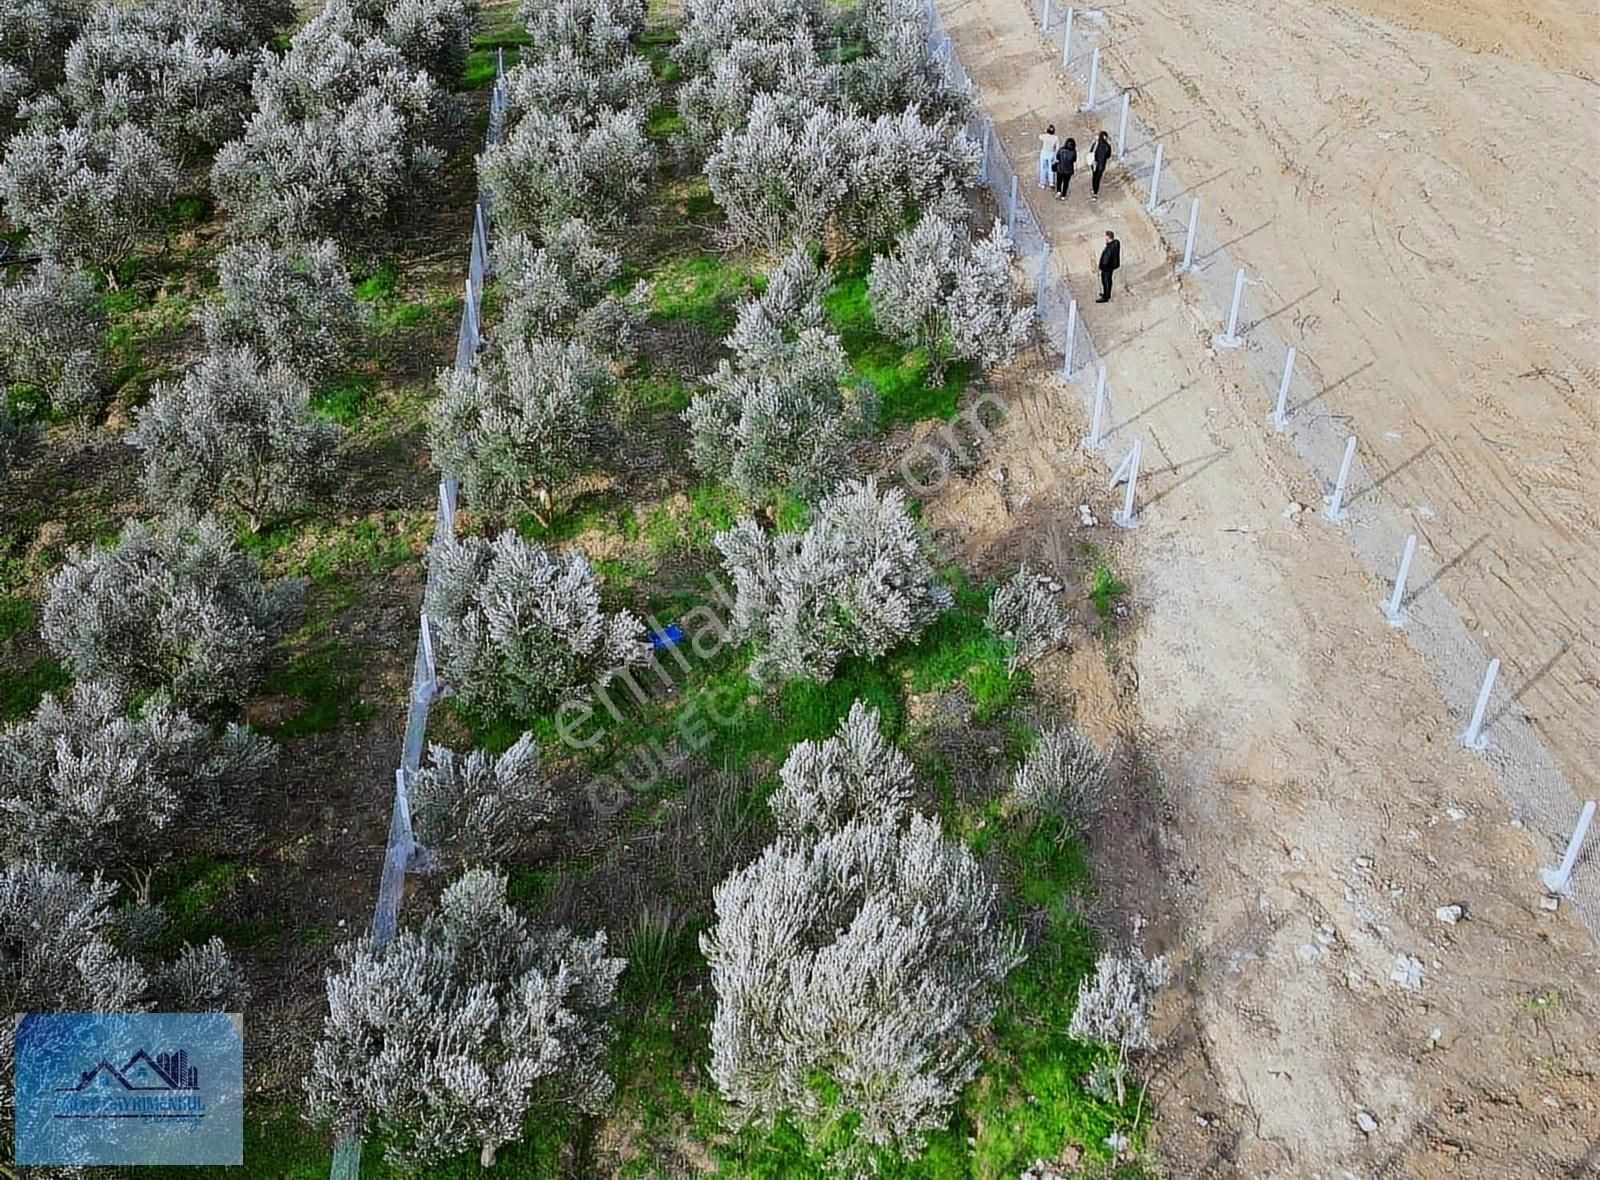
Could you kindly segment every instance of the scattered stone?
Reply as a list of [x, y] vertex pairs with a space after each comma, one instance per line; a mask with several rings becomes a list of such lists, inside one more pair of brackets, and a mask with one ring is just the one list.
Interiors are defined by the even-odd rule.
[[1297, 951], [1298, 959], [1307, 964], [1312, 964], [1318, 961], [1325, 953], [1322, 948], [1313, 943], [1301, 944]]
[[1336, 933], [1332, 927], [1328, 925], [1324, 925], [1317, 931], [1316, 936], [1318, 942], [1325, 946], [1331, 945], [1335, 942], [1337, 937]]
[[1364, 1134], [1370, 1135], [1377, 1130], [1379, 1124], [1376, 1118], [1364, 1109], [1356, 1113], [1355, 1120], [1357, 1125]]
[[1371, 857], [1367, 856], [1357, 856], [1354, 862], [1356, 868], [1363, 871], [1370, 870], [1373, 865], [1373, 861]]
[[1210, 1121], [1205, 1115], [1199, 1114], [1195, 1114], [1194, 1119], [1196, 1125], [1203, 1128], [1210, 1126]]
[[1119, 1153], [1126, 1151], [1130, 1145], [1131, 1141], [1127, 1136], [1119, 1132], [1114, 1132], [1103, 1139], [1104, 1144], [1114, 1152]]
[[1510, 822], [1510, 826], [1517, 829], [1521, 829], [1523, 826], [1523, 821], [1519, 818], [1513, 818]]
[[1056, 581], [1051, 581], [1049, 584], [1049, 590], [1053, 593], [1060, 593], [1064, 587], [1063, 583]]
[[1391, 972], [1390, 979], [1404, 990], [1413, 991], [1422, 989], [1424, 976], [1422, 963], [1413, 956], [1401, 954], [1397, 957]]
[[1558, 910], [1559, 904], [1559, 898], [1554, 895], [1546, 895], [1540, 899], [1540, 907], [1545, 910], [1552, 912]]
[[1446, 816], [1451, 820], [1455, 822], [1460, 822], [1464, 820], [1468, 817], [1468, 812], [1461, 808], [1452, 806], [1446, 808]]
[[1430, 1048], [1438, 1047], [1443, 1037], [1443, 1031], [1441, 1027], [1433, 1027], [1430, 1031], [1428, 1039]]
[[1459, 922], [1464, 915], [1465, 909], [1461, 904], [1449, 904], [1437, 908], [1435, 912], [1435, 918], [1443, 924], [1454, 925]]
[[1284, 510], [1282, 514], [1283, 518], [1292, 520], [1298, 518], [1305, 510], [1305, 506], [1296, 501], [1291, 501]]
[[1086, 528], [1091, 528], [1096, 526], [1098, 522], [1090, 508], [1087, 504], [1080, 504], [1079, 509], [1081, 525]]

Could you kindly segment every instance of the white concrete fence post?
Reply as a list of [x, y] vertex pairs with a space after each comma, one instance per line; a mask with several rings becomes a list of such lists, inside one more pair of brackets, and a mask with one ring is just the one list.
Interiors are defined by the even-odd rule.
[[981, 165], [981, 176], [983, 183], [987, 186], [990, 182], [990, 171], [989, 167], [990, 149], [992, 134], [992, 124], [985, 118]]
[[1570, 880], [1580, 852], [1592, 822], [1597, 806], [1595, 799], [1584, 803], [1576, 826], [1569, 840], [1563, 859], [1556, 870], [1540, 869], [1540, 877], [1547, 890], [1553, 894], [1570, 894]]
[[1102, 445], [1101, 433], [1103, 425], [1107, 368], [1102, 364], [1098, 367], [1091, 420], [1090, 432], [1084, 444], [1087, 449], [1096, 450]]
[[1147, 207], [1147, 211], [1154, 212], [1159, 202], [1159, 186], [1163, 157], [1164, 145], [1158, 143], [1156, 146]]
[[1402, 606], [1407, 579], [1416, 548], [1417, 538], [1415, 534], [1410, 534], [1406, 539], [1392, 592], [1383, 609], [1386, 617], [1392, 626], [1401, 627], [1404, 621]]
[[1481, 732], [1487, 708], [1499, 670], [1500, 662], [1498, 658], [1492, 658], [1489, 663], [1476, 700], [1472, 716], [1468, 727], [1461, 737], [1462, 745], [1468, 748], [1481, 750], [1488, 744]]
[[1014, 173], [1011, 180], [1007, 229], [1008, 236], [1015, 242], [1015, 234], [1018, 198], [1018, 178]]
[[423, 659], [424, 685], [431, 687], [437, 680], [436, 662], [432, 640], [429, 616], [425, 612], [420, 615], [420, 642]]
[[1050, 250], [1047, 246], [1040, 262], [1036, 278], [1036, 310], [1042, 317], [1046, 290], [1048, 283], [1050, 256]]
[[1348, 436], [1333, 492], [1328, 501], [1325, 513], [1327, 519], [1336, 523], [1342, 521], [1346, 514], [1343, 501], [1347, 488], [1350, 471], [1357, 445], [1356, 436]]
[[1286, 403], [1293, 376], [1297, 354], [1296, 349], [1292, 346], [1288, 348], [1275, 406], [1270, 418], [1273, 428], [1278, 431], [1283, 430], [1286, 422]]
[[1124, 500], [1122, 508], [1113, 512], [1111, 518], [1113, 523], [1119, 527], [1130, 529], [1136, 527], [1135, 508], [1136, 487], [1142, 450], [1142, 440], [1136, 438], [1112, 478], [1112, 488], [1122, 479], [1126, 480]]
[[1074, 8], [1069, 6], [1065, 22], [1065, 30], [1063, 39], [1062, 66], [1064, 70], [1068, 67], [1070, 59], [1072, 39], [1073, 24], [1075, 12]]
[[1099, 48], [1095, 47], [1092, 53], [1088, 88], [1085, 102], [1082, 108], [1083, 112], [1092, 112], [1095, 106], [1099, 57]]
[[1117, 147], [1117, 156], [1119, 160], [1125, 158], [1126, 146], [1126, 135], [1130, 109], [1131, 92], [1125, 90], [1122, 95], [1120, 111]]
[[1048, 32], [1050, 27], [1051, 5], [1051, 0], [1044, 0], [1042, 31]]
[[1242, 340], [1237, 334], [1238, 322], [1246, 279], [1245, 269], [1241, 266], [1236, 272], [1234, 290], [1225, 333], [1214, 338], [1214, 344], [1218, 347], [1234, 348], [1242, 345]]
[[1187, 273], [1193, 270], [1193, 251], [1196, 233], [1199, 204], [1198, 197], [1192, 197], [1188, 222], [1183, 259], [1176, 269], [1179, 274]]
[[1067, 321], [1067, 331], [1064, 352], [1063, 376], [1070, 381], [1073, 371], [1073, 364], [1077, 323], [1077, 304], [1075, 298], [1069, 298], [1069, 303]]

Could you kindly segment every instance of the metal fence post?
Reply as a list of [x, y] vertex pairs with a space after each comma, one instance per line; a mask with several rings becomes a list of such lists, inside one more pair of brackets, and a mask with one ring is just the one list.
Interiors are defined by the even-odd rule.
[[1070, 59], [1073, 26], [1075, 9], [1069, 6], [1066, 17], [1062, 56], [1061, 62], [1063, 70], [1068, 68]]
[[1119, 123], [1117, 153], [1119, 161], [1125, 157], [1126, 147], [1126, 134], [1130, 108], [1131, 92], [1125, 90], [1122, 95]]
[[1153, 170], [1150, 185], [1150, 191], [1147, 206], [1147, 211], [1154, 212], [1159, 202], [1159, 186], [1163, 157], [1163, 146], [1160, 142], [1156, 144]]
[[1082, 108], [1083, 112], [1092, 112], [1096, 104], [1095, 98], [1096, 94], [1099, 57], [1099, 48], [1095, 47], [1092, 53], [1089, 81], [1086, 100]]
[[1011, 180], [1007, 229], [1008, 235], [1014, 243], [1018, 197], [1018, 178], [1014, 173]]

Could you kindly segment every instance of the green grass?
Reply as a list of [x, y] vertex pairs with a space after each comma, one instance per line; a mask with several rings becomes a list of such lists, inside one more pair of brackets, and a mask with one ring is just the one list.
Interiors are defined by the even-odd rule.
[[70, 685], [70, 677], [65, 668], [52, 659], [42, 658], [21, 669], [7, 669], [6, 675], [0, 678], [0, 723], [13, 721], [32, 712], [46, 692], [59, 694]]
[[656, 317], [661, 320], [678, 319], [694, 324], [719, 336], [725, 335], [733, 325], [738, 302], [753, 286], [753, 273], [743, 264], [712, 253], [669, 259], [649, 274], [652, 285], [651, 306]]
[[368, 416], [378, 383], [376, 378], [363, 374], [349, 374], [319, 389], [312, 397], [312, 407], [329, 420], [351, 429], [362, 423]]
[[30, 629], [35, 623], [37, 616], [37, 607], [31, 599], [15, 595], [2, 595], [0, 599], [0, 643], [8, 640], [23, 631]]
[[907, 349], [879, 334], [873, 318], [867, 288], [868, 259], [859, 255], [840, 260], [835, 267], [835, 284], [823, 299], [828, 316], [844, 347], [856, 377], [872, 386], [879, 399], [879, 426], [884, 429], [932, 418], [948, 419], [956, 413], [960, 398], [970, 381], [970, 366], [963, 362], [949, 365], [942, 381], [934, 382], [929, 373], [929, 359], [923, 349]]
[[1089, 595], [1099, 616], [1103, 619], [1109, 619], [1114, 611], [1117, 601], [1127, 593], [1128, 588], [1110, 569], [1102, 560], [1093, 566], [1090, 583]]
[[361, 685], [361, 661], [352, 651], [337, 642], [322, 642], [310, 646], [290, 656], [282, 666], [269, 677], [262, 690], [263, 695], [291, 698], [300, 706], [281, 721], [260, 726], [263, 732], [280, 742], [329, 731], [343, 724], [360, 724], [371, 718], [375, 709], [359, 697]]

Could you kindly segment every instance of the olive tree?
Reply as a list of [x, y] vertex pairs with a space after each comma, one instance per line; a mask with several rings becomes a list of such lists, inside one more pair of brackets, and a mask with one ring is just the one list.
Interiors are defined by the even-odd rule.
[[608, 1014], [625, 961], [607, 956], [604, 932], [588, 937], [534, 927], [507, 902], [505, 877], [473, 869], [446, 888], [436, 910], [415, 928], [404, 929], [381, 949], [366, 941], [341, 948], [338, 968], [327, 975], [328, 1012], [305, 1084], [309, 1118], [315, 1123], [383, 1138], [389, 1162], [414, 1171], [476, 1148], [482, 1166], [492, 1166], [498, 1148], [521, 1139], [531, 1113], [565, 1106], [598, 1114], [613, 1089], [603, 1060], [611, 1035]]
[[96, 7], [94, 0], [6, 0], [0, 7], [0, 136], [10, 135], [19, 107], [32, 97], [47, 92], [61, 81], [65, 51]]
[[27, 230], [30, 241], [41, 253], [64, 266], [110, 268], [128, 256], [143, 235], [151, 229], [177, 183], [174, 164], [150, 133], [131, 123], [108, 126], [62, 125], [43, 119], [9, 139], [0, 163], [0, 195], [8, 219]]
[[741, 37], [730, 44], [706, 68], [680, 85], [677, 98], [685, 142], [702, 157], [714, 148], [724, 133], [744, 126], [757, 94], [779, 94], [823, 104], [838, 91], [838, 67], [821, 63], [811, 32], [801, 28], [774, 42]]
[[994, 592], [987, 611], [985, 622], [987, 630], [1006, 645], [1008, 650], [1007, 672], [1014, 673], [1022, 665], [1036, 660], [1062, 643], [1066, 630], [1066, 621], [1056, 598], [1027, 567], [1023, 566]]
[[183, 159], [221, 144], [238, 132], [252, 106], [251, 86], [256, 54], [243, 24], [215, 3], [196, 8], [167, 0], [130, 7], [103, 5], [97, 8], [67, 52], [60, 94], [67, 108], [93, 123], [114, 126], [130, 122], [148, 131], [173, 158]]
[[839, 339], [824, 329], [827, 319], [821, 300], [831, 280], [806, 246], [799, 242], [768, 274], [764, 291], [741, 308], [736, 325], [725, 341], [734, 359], [721, 361], [683, 415], [690, 429], [693, 458], [702, 473], [728, 483], [749, 500], [763, 500], [783, 490], [812, 499], [842, 479], [850, 467], [849, 448], [868, 432], [876, 414], [876, 400], [870, 387], [848, 383], [849, 364]]
[[630, 612], [607, 613], [601, 609], [599, 589], [592, 568], [580, 554], [555, 555], [507, 530], [491, 541], [476, 537], [436, 540], [430, 555], [430, 579], [424, 605], [433, 627], [436, 655], [444, 681], [464, 704], [494, 716], [530, 718], [565, 700], [583, 699], [632, 666], [647, 661], [650, 649], [642, 623]]
[[929, 543], [908, 511], [905, 494], [897, 488], [880, 493], [874, 480], [852, 481], [822, 500], [805, 532], [767, 535], [752, 518], [741, 518], [732, 529], [716, 534], [715, 542], [735, 589], [731, 631], [756, 646], [749, 673], [760, 682], [806, 676], [826, 682], [839, 661], [849, 654], [877, 658], [901, 643], [915, 639], [953, 600], [932, 566]]
[[592, 442], [615, 381], [608, 367], [582, 344], [539, 338], [530, 341], [512, 337], [477, 357], [469, 370], [443, 369], [437, 378], [441, 393], [432, 410], [428, 439], [437, 465], [459, 477], [468, 502], [478, 509], [501, 510], [557, 486], [575, 474], [592, 451]]
[[309, 388], [297, 375], [280, 364], [268, 364], [249, 347], [209, 352], [178, 381], [157, 383], [151, 400], [139, 411], [128, 441], [146, 454], [145, 486], [151, 502], [202, 510], [221, 503], [243, 513], [253, 532], [267, 519], [308, 502], [331, 484], [340, 429], [311, 410]]
[[780, 771], [780, 785], [768, 801], [782, 835], [790, 837], [807, 837], [831, 833], [854, 821], [898, 822], [909, 806], [914, 771], [909, 760], [881, 733], [879, 712], [857, 700], [839, 725], [835, 735], [821, 741], [803, 741], [793, 746]]
[[207, 342], [215, 349], [250, 347], [271, 363], [286, 366], [312, 385], [332, 375], [352, 360], [369, 320], [363, 305], [356, 299], [339, 245], [330, 238], [310, 243], [289, 242], [279, 245], [260, 240], [240, 242], [223, 250], [216, 261], [220, 299], [206, 307], [203, 320]]
[[562, 113], [530, 110], [517, 120], [500, 142], [487, 148], [478, 158], [480, 180], [494, 195], [497, 225], [508, 233], [551, 234], [573, 218], [581, 218], [600, 228], [617, 228], [645, 196], [655, 171], [655, 155], [639, 110], [603, 110], [588, 120]]
[[751, 864], [733, 873], [714, 890], [716, 923], [700, 938], [717, 1003], [712, 1021], [710, 1073], [737, 1123], [791, 1120], [813, 1146], [831, 1149], [835, 1168], [860, 1175], [866, 1151], [887, 1146], [911, 1157], [921, 1153], [927, 1132], [942, 1127], [979, 1064], [978, 1036], [996, 1012], [1003, 980], [1021, 958], [1018, 938], [997, 918], [996, 891], [967, 846], [943, 834], [937, 821], [913, 813], [905, 825], [861, 819], [807, 841], [781, 837]]
[[859, 29], [868, 51], [844, 68], [843, 89], [853, 107], [868, 116], [898, 112], [914, 107], [932, 116], [952, 115], [965, 120], [972, 108], [971, 86], [958, 81], [944, 58], [932, 52], [928, 24], [928, 7], [923, 0], [868, 0], [858, 8]]
[[1018, 304], [1014, 296], [1010, 267], [1012, 244], [998, 220], [988, 238], [973, 242], [965, 229], [939, 216], [930, 214], [900, 236], [892, 252], [874, 259], [867, 287], [875, 321], [883, 333], [905, 344], [926, 348], [936, 379], [951, 360], [970, 360], [987, 366], [1008, 360], [1026, 338], [1032, 322], [1032, 309]]
[[497, 333], [504, 338], [531, 340], [540, 337], [565, 336], [600, 355], [626, 357], [635, 351], [637, 334], [647, 315], [650, 285], [642, 279], [623, 295], [612, 294], [623, 268], [617, 252], [605, 246], [587, 223], [577, 218], [562, 225], [538, 244], [526, 234], [506, 234], [497, 239], [495, 254], [496, 274], [504, 307]]
[[460, 78], [467, 62], [473, 32], [478, 23], [480, 8], [476, 0], [395, 0], [383, 10], [381, 36], [399, 50], [408, 63], [444, 83]]
[[828, 222], [845, 201], [850, 189], [850, 128], [847, 118], [823, 104], [785, 95], [758, 93], [753, 97], [744, 125], [724, 131], [704, 168], [713, 197], [727, 218], [723, 233], [732, 244], [776, 250], [795, 237], [817, 241]]
[[65, 565], [49, 580], [40, 629], [45, 642], [77, 679], [101, 681], [124, 697], [166, 691], [183, 707], [203, 707], [242, 699], [264, 671], [273, 644], [285, 631], [300, 588], [288, 582], [266, 583], [255, 560], [236, 546], [228, 532], [212, 517], [177, 516], [152, 525], [129, 520], [114, 544], [71, 552]]
[[531, 733], [526, 733], [498, 756], [478, 749], [462, 756], [442, 745], [429, 746], [428, 759], [410, 778], [409, 789], [415, 838], [427, 848], [469, 862], [498, 860], [526, 844], [533, 832], [553, 818], [556, 800], [541, 772], [538, 743]]
[[116, 692], [92, 682], [79, 682], [64, 701], [48, 693], [31, 716], [0, 730], [0, 855], [8, 860], [37, 857], [72, 866], [124, 867], [147, 888], [150, 872], [172, 852], [171, 830], [178, 826], [229, 819], [274, 755], [271, 745], [242, 726], [231, 725], [219, 734], [157, 696], [130, 715]]
[[673, 51], [675, 59], [691, 75], [703, 73], [737, 41], [742, 39], [770, 44], [786, 40], [798, 30], [814, 34], [820, 30], [824, 13], [823, 0], [685, 0], [678, 29], [678, 41]]
[[99, 350], [105, 323], [103, 305], [90, 274], [68, 270], [48, 261], [17, 282], [0, 287], [0, 379], [7, 385], [28, 385], [40, 391], [54, 414], [82, 418], [99, 408], [104, 396]]
[[1131, 1052], [1155, 1047], [1149, 1024], [1155, 996], [1170, 978], [1165, 956], [1148, 960], [1136, 949], [1125, 956], [1108, 952], [1097, 958], [1094, 978], [1081, 981], [1078, 999], [1067, 1032], [1075, 1040], [1101, 1043], [1116, 1051], [1112, 1069], [1118, 1106], [1126, 1100], [1125, 1085]]
[[1031, 818], [1055, 818], [1070, 832], [1081, 832], [1104, 799], [1109, 783], [1110, 757], [1076, 731], [1052, 727], [1040, 734], [1037, 743], [1014, 772], [1008, 805]]

